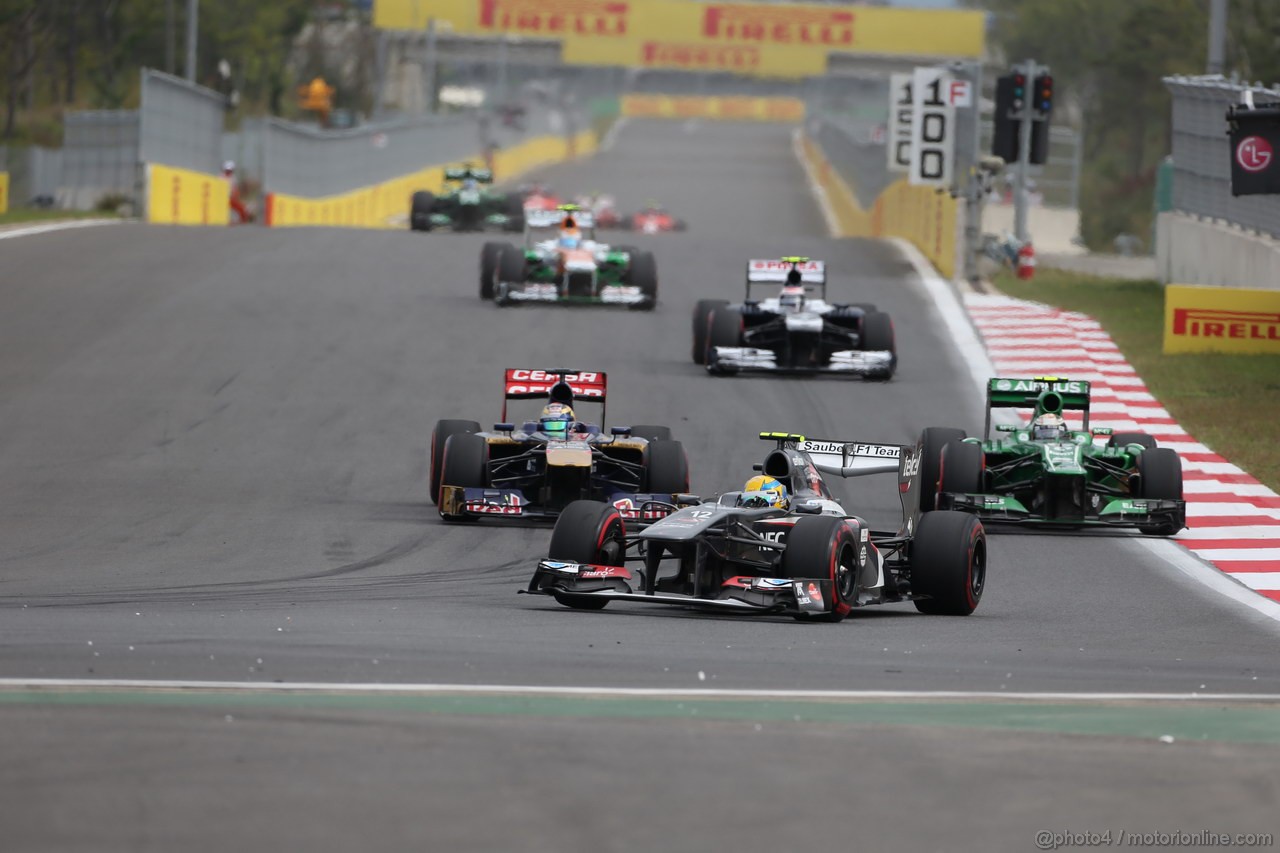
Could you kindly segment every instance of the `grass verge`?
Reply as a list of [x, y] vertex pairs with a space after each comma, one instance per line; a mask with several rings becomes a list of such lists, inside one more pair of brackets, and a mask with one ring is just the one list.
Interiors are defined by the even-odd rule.
[[1023, 281], [1003, 272], [993, 283], [1008, 295], [1090, 315], [1100, 322], [1155, 396], [1187, 432], [1276, 491], [1280, 491], [1280, 356], [1264, 355], [1189, 354], [1169, 355], [1162, 354], [1164, 305], [1163, 288], [1158, 282], [1113, 280], [1041, 268], [1032, 281]]
[[0, 215], [0, 225], [73, 219], [114, 218], [115, 214], [98, 211], [72, 211], [56, 209], [45, 209], [15, 208]]

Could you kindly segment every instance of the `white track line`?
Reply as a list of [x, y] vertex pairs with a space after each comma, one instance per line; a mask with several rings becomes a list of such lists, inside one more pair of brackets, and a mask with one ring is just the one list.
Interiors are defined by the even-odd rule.
[[59, 231], [107, 225], [121, 224], [123, 220], [115, 219], [86, 219], [51, 223], [14, 229], [0, 232], [0, 240], [29, 236]]
[[841, 237], [839, 225], [828, 195], [824, 187], [819, 182], [812, 165], [805, 156], [802, 142], [803, 134], [803, 128], [796, 128], [792, 134], [792, 146], [794, 154], [805, 172], [808, 185], [821, 210], [828, 229], [828, 237], [837, 238]]
[[866, 699], [927, 700], [933, 699], [1059, 701], [1164, 701], [1280, 703], [1280, 694], [1212, 693], [1005, 692], [1001, 691], [817, 690], [675, 688], [635, 688], [567, 686], [445, 684], [437, 683], [411, 684], [297, 682], [291, 683], [175, 680], [107, 679], [40, 679], [0, 678], [0, 690], [24, 689], [57, 691], [71, 689], [96, 690], [198, 691], [262, 693], [383, 694], [489, 694], [658, 698], [862, 700]]

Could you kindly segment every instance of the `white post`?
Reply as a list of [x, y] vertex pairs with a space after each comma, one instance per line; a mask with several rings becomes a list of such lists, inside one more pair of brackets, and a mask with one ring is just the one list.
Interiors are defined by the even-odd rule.
[[197, 70], [198, 9], [198, 0], [187, 0], [187, 19], [185, 80], [195, 83]]

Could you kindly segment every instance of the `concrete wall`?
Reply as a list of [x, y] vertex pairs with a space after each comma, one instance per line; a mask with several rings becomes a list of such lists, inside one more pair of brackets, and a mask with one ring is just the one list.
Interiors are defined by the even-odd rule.
[[1205, 221], [1177, 212], [1159, 213], [1157, 224], [1157, 273], [1160, 281], [1167, 283], [1213, 285], [1228, 287], [1280, 289], [1280, 240], [1248, 232], [1222, 223]]
[[[1085, 248], [1072, 242], [1079, 233], [1079, 211], [1072, 209], [1034, 206], [1028, 208], [1027, 226], [1032, 244], [1038, 253], [1083, 254], [1087, 252]], [[982, 232], [998, 235], [1014, 231], [1015, 214], [1013, 205], [1000, 202], [989, 202], [984, 205]]]

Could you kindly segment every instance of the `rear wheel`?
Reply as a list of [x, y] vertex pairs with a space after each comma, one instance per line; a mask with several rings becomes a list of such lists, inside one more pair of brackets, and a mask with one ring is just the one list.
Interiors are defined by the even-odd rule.
[[[1143, 451], [1137, 458], [1137, 472], [1140, 478], [1138, 491], [1141, 498], [1167, 500], [1182, 500], [1183, 490], [1181, 461], [1176, 452], [1170, 448], [1156, 448]], [[1139, 530], [1146, 534], [1169, 536], [1178, 532], [1175, 522], [1163, 522], [1158, 524], [1140, 526]]]
[[494, 282], [500, 255], [506, 250], [517, 251], [515, 247], [508, 243], [496, 242], [488, 242], [483, 245], [480, 260], [479, 294], [482, 300], [492, 299], [494, 295]]
[[872, 311], [863, 315], [860, 346], [863, 351], [872, 352], [889, 351], [894, 358], [887, 369], [868, 375], [867, 378], [884, 380], [892, 377], [896, 364], [896, 352], [894, 330], [891, 319], [887, 313]]
[[941, 470], [941, 459], [942, 449], [949, 443], [966, 437], [965, 431], [953, 428], [937, 427], [929, 427], [922, 431], [921, 442], [922, 450], [918, 485], [919, 489], [919, 506], [921, 512], [929, 512], [935, 508]]
[[[615, 507], [598, 501], [577, 500], [567, 505], [560, 515], [554, 527], [548, 552], [549, 559], [608, 566], [623, 566], [625, 554], [624, 525], [621, 515]], [[608, 600], [587, 595], [567, 596], [557, 598], [569, 607], [579, 609], [598, 610], [607, 606]]]
[[799, 614], [797, 618], [831, 622], [841, 622], [849, 613], [857, 597], [858, 543], [850, 526], [841, 517], [800, 517], [787, 535], [786, 548], [782, 555], [781, 568], [785, 577], [793, 579], [809, 579], [830, 580], [831, 599], [829, 612]]
[[708, 318], [707, 325], [707, 343], [704, 363], [708, 365], [714, 365], [713, 352], [715, 347], [737, 347], [741, 345], [743, 327], [742, 314], [727, 307], [712, 310]]
[[652, 310], [656, 304], [658, 293], [658, 280], [656, 262], [651, 252], [640, 252], [631, 255], [628, 276], [629, 283], [639, 289], [646, 299], [632, 307], [638, 310]]
[[984, 456], [980, 445], [965, 441], [953, 440], [944, 446], [941, 455], [938, 493], [978, 494], [983, 492], [983, 468]]
[[433, 503], [438, 503], [444, 459], [445, 447], [449, 438], [456, 434], [480, 432], [480, 425], [475, 421], [451, 419], [443, 419], [438, 421], [432, 432], [430, 467], [430, 498]]
[[708, 324], [710, 315], [715, 311], [728, 306], [728, 300], [700, 300], [696, 303], [693, 315], [693, 342], [692, 357], [695, 364], [705, 364], [707, 351]]
[[1107, 446], [1111, 448], [1122, 448], [1130, 444], [1139, 444], [1146, 450], [1156, 449], [1157, 445], [1155, 438], [1145, 433], [1133, 432], [1124, 432], [1120, 433], [1114, 433], [1110, 438]]
[[435, 197], [431, 192], [425, 191], [414, 192], [411, 198], [410, 225], [411, 230], [430, 231], [430, 215], [435, 202]]
[[672, 494], [687, 493], [689, 489], [689, 475], [687, 458], [681, 441], [669, 440], [651, 440], [647, 449], [647, 490], [652, 493], [663, 494]]
[[672, 432], [669, 426], [639, 424], [631, 425], [631, 436], [634, 438], [642, 438], [649, 441], [662, 440], [672, 440]]
[[955, 511], [938, 511], [921, 515], [911, 547], [911, 587], [913, 594], [930, 596], [913, 602], [919, 612], [935, 615], [969, 615], [977, 608], [985, 587], [986, 559], [985, 532], [980, 522], [972, 515]]
[[[482, 436], [470, 433], [456, 433], [445, 442], [443, 463], [441, 475], [441, 486], [449, 486], [467, 488], [485, 488], [488, 484], [487, 470], [488, 452], [487, 443]], [[457, 521], [472, 520], [464, 516], [448, 516], [441, 512], [442, 517], [447, 521]]]

